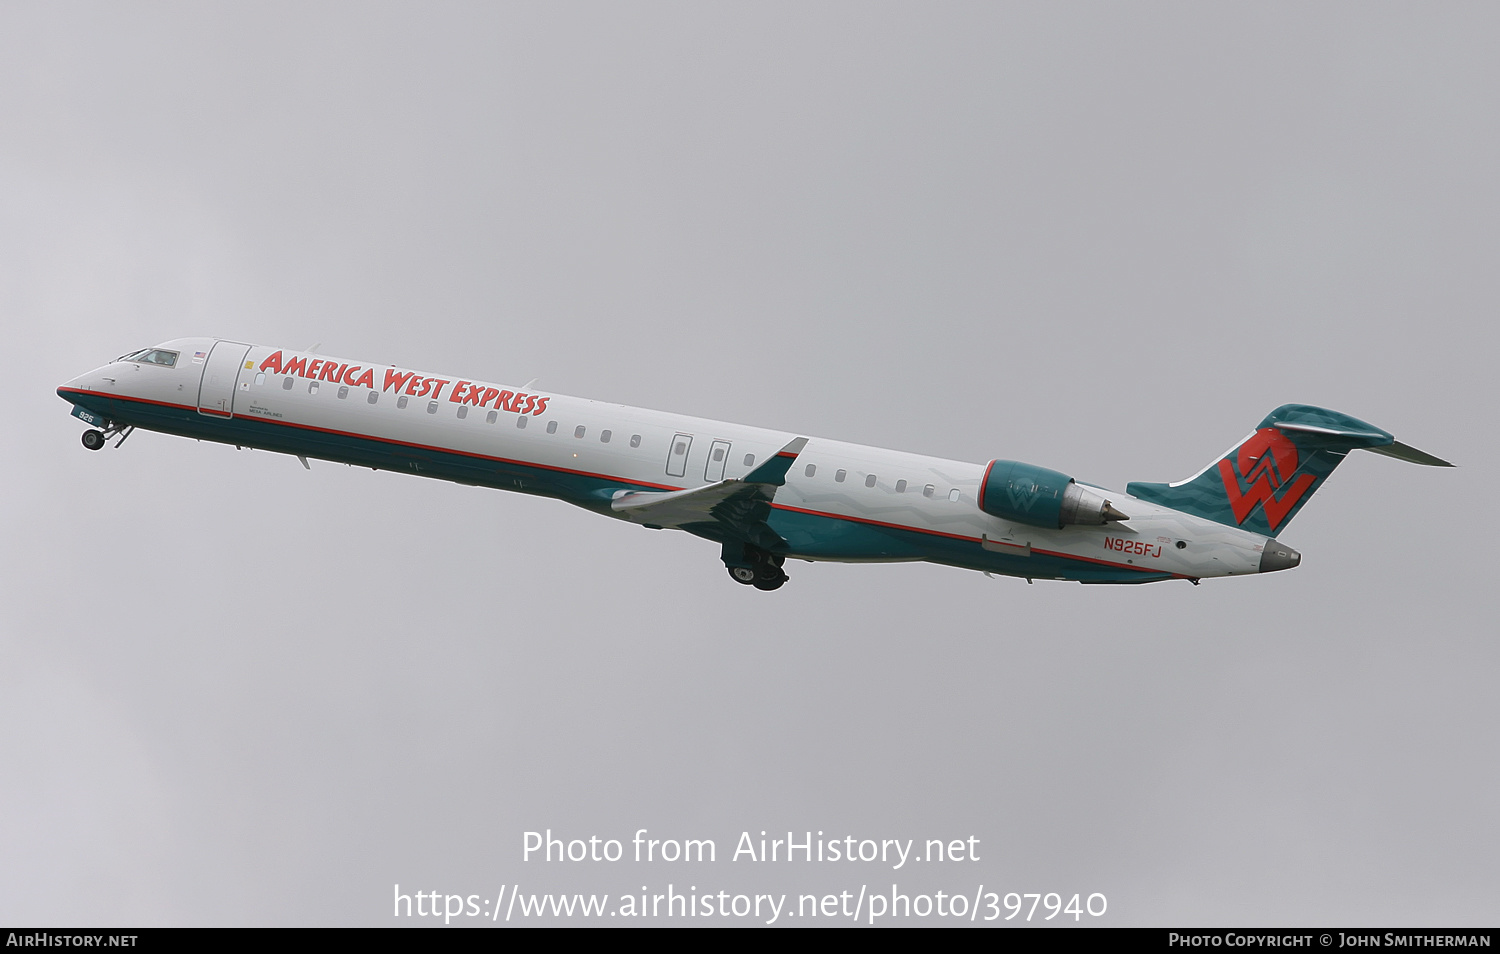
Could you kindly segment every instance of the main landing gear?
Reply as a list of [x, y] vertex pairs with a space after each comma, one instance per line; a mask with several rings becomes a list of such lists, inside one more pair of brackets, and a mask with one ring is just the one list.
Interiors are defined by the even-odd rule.
[[756, 547], [726, 544], [724, 558], [727, 570], [732, 579], [743, 585], [752, 585], [758, 589], [768, 591], [780, 588], [789, 579], [781, 568], [785, 557]]
[[118, 448], [133, 431], [135, 427], [128, 425], [112, 425], [105, 431], [94, 429], [87, 430], [81, 435], [82, 446], [91, 451], [97, 451], [103, 448], [110, 438], [120, 434], [120, 439], [114, 445]]

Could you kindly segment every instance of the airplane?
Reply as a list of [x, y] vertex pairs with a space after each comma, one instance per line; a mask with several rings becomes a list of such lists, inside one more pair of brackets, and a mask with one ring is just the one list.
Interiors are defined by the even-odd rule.
[[83, 446], [97, 451], [113, 438], [117, 448], [138, 428], [296, 456], [306, 468], [309, 458], [556, 498], [598, 513], [654, 529], [674, 528], [720, 544], [720, 559], [735, 582], [770, 591], [786, 583], [785, 560], [860, 562], [926, 561], [1016, 578], [1118, 584], [1244, 576], [1294, 568], [1302, 556], [1277, 537], [1349, 452], [1358, 448], [1421, 465], [1453, 467], [1352, 416], [1317, 407], [1289, 403], [1273, 410], [1251, 433], [1188, 479], [1172, 483], [1132, 482], [1116, 493], [1047, 468], [1014, 460], [957, 461], [560, 395], [526, 385], [519, 387], [217, 338], [179, 338], [129, 353], [56, 389], [86, 425]]

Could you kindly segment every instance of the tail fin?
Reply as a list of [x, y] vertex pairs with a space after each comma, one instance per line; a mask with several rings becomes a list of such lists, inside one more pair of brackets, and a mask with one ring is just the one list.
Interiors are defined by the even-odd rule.
[[1447, 462], [1395, 441], [1390, 433], [1338, 412], [1312, 406], [1287, 404], [1271, 412], [1251, 435], [1192, 477], [1172, 484], [1132, 482], [1125, 489], [1131, 496], [1225, 524], [1273, 537], [1285, 527], [1350, 450], [1362, 448], [1410, 462], [1438, 466], [1453, 466]]

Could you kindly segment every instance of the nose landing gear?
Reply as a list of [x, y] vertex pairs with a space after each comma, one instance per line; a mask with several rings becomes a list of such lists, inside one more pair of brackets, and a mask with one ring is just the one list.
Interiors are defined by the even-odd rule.
[[745, 585], [752, 585], [758, 589], [768, 591], [778, 589], [789, 579], [781, 568], [785, 557], [756, 547], [726, 544], [724, 558], [728, 573], [735, 582]]
[[88, 450], [95, 451], [102, 449], [109, 439], [117, 435], [121, 436], [114, 446], [118, 449], [134, 430], [134, 426], [128, 425], [117, 425], [111, 424], [108, 429], [103, 431], [95, 429], [86, 430], [81, 436], [82, 445]]

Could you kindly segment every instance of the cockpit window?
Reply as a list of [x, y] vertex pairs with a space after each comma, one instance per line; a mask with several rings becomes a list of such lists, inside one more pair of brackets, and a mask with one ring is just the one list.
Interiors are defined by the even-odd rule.
[[177, 352], [155, 349], [143, 349], [123, 356], [116, 360], [152, 364], [167, 367], [175, 367], [178, 356]]

